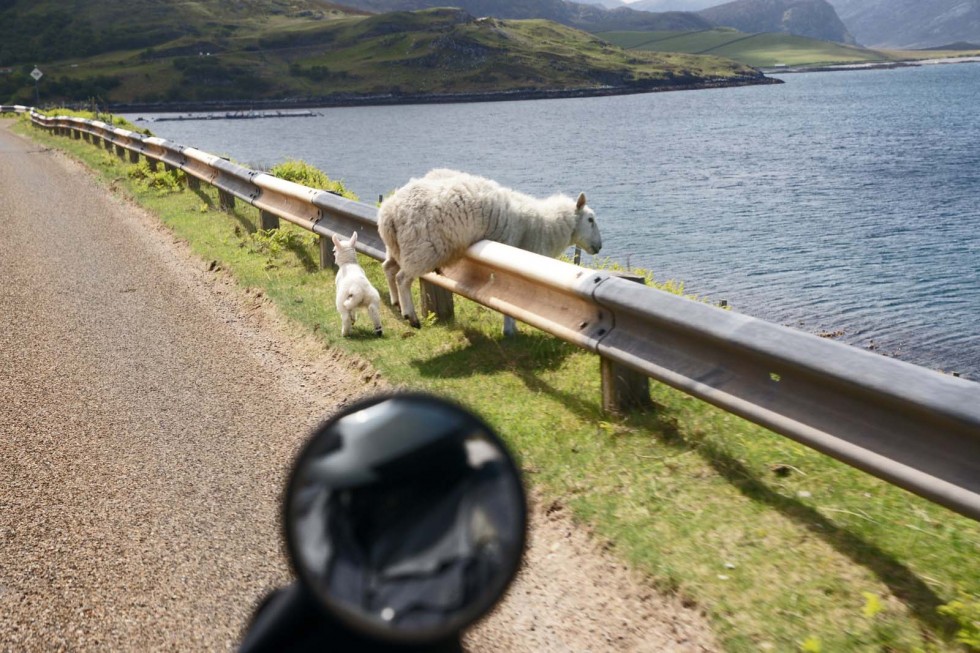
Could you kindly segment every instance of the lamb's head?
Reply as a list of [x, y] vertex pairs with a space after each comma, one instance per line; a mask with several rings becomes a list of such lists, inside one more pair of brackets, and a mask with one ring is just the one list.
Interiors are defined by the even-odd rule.
[[583, 249], [588, 253], [594, 255], [600, 251], [602, 244], [601, 238], [593, 210], [586, 205], [586, 195], [582, 192], [577, 199], [575, 212], [577, 220], [571, 243]]
[[349, 240], [342, 240], [335, 235], [331, 236], [334, 246], [333, 250], [336, 264], [341, 265], [352, 263], [357, 263], [356, 251], [355, 246], [357, 239], [357, 233], [355, 230]]

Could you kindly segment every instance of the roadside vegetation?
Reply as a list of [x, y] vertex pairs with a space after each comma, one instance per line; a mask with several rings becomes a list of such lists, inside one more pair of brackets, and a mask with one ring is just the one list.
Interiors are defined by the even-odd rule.
[[[567, 510], [602, 543], [662, 590], [675, 592], [708, 615], [719, 639], [730, 652], [786, 651], [823, 652], [919, 651], [924, 652], [980, 650], [980, 525], [656, 382], [650, 388], [655, 411], [618, 417], [601, 413], [597, 358], [524, 325], [518, 338], [502, 339], [500, 314], [458, 298], [455, 321], [411, 329], [387, 306], [383, 311], [385, 337], [377, 339], [362, 318], [351, 338], [342, 338], [333, 300], [333, 271], [318, 270], [316, 242], [310, 234], [285, 223], [277, 235], [259, 231], [259, 212], [239, 202], [234, 212], [219, 211], [217, 193], [204, 185], [196, 193], [178, 185], [155, 187], [131, 171], [140, 168], [85, 142], [50, 136], [23, 122], [15, 128], [48, 146], [65, 149], [93, 169], [107, 187], [133, 197], [155, 214], [202, 259], [201, 265], [226, 270], [250, 293], [263, 295], [328, 347], [357, 356], [395, 385], [447, 395], [473, 408], [501, 432], [549, 510]], [[377, 289], [387, 289], [379, 263], [361, 256], [361, 262]]]
[[923, 50], [913, 51], [891, 50], [875, 50], [787, 34], [767, 33], [751, 34], [728, 28], [719, 28], [692, 32], [641, 32], [602, 32], [597, 36], [629, 51], [671, 52], [718, 56], [758, 68], [797, 67], [814, 67], [831, 65], [873, 63], [891, 63], [936, 58], [980, 55], [980, 51], [958, 50]]

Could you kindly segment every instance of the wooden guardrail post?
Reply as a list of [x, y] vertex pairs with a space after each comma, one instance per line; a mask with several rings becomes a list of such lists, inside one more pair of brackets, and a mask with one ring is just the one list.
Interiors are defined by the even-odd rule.
[[432, 312], [440, 321], [450, 321], [454, 319], [454, 307], [453, 292], [420, 279], [420, 288], [421, 310], [422, 316]]
[[[186, 175], [187, 185], [188, 189], [195, 191], [199, 191], [201, 186], [200, 185], [200, 179], [192, 175], [188, 174]], [[168, 166], [168, 169], [177, 169], [170, 167]]]
[[[641, 410], [651, 407], [649, 379], [646, 375], [642, 374], [600, 355], [600, 365], [602, 404], [603, 411], [613, 413], [624, 413], [633, 410]], [[618, 273], [619, 277], [642, 284], [646, 284], [644, 276], [627, 273]]]
[[219, 205], [221, 209], [228, 211], [233, 211], [235, 207], [235, 196], [230, 192], [219, 189]]
[[267, 231], [278, 229], [280, 226], [280, 220], [278, 215], [261, 209], [260, 216], [261, 229]]
[[130, 163], [135, 164], [139, 164], [139, 152], [135, 150], [129, 150], [129, 159]]
[[319, 240], [320, 266], [321, 269], [337, 269], [336, 261], [333, 249], [333, 245], [331, 239], [326, 236], [320, 235], [318, 239]]
[[118, 158], [125, 159], [127, 150], [122, 146], [117, 144], [115, 147], [115, 152]]

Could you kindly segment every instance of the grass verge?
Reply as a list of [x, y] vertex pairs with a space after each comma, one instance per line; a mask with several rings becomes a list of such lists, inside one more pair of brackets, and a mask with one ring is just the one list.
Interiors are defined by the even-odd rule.
[[[48, 145], [66, 150], [153, 212], [206, 261], [216, 261], [246, 287], [261, 289], [285, 314], [316, 334], [325, 345], [367, 358], [392, 383], [450, 396], [474, 409], [499, 430], [515, 451], [530, 481], [549, 500], [567, 507], [618, 555], [664, 590], [677, 592], [708, 615], [727, 651], [980, 651], [980, 525], [662, 385], [651, 384], [656, 412], [616, 418], [601, 413], [597, 358], [525, 326], [519, 338], [502, 340], [500, 315], [465, 300], [457, 299], [457, 318], [453, 324], [429, 324], [417, 331], [406, 327], [391, 310], [384, 311], [385, 338], [374, 337], [369, 324], [359, 323], [352, 338], [342, 338], [333, 304], [333, 272], [317, 270], [317, 252], [312, 235], [288, 225], [276, 236], [257, 229], [258, 212], [240, 204], [232, 214], [219, 211], [216, 191], [191, 192], [148, 183], [126, 162], [85, 142], [50, 136], [22, 123], [15, 128]], [[379, 264], [361, 259], [376, 288], [386, 288]]]

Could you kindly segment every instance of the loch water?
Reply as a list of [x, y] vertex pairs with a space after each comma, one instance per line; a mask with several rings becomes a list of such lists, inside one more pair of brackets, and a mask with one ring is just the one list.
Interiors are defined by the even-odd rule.
[[534, 195], [585, 191], [598, 216], [605, 244], [600, 256], [653, 271], [656, 280], [682, 280], [687, 291], [714, 301], [726, 300], [734, 310], [815, 333], [839, 333], [838, 340], [917, 364], [980, 379], [980, 65], [973, 63], [893, 69], [786, 74], [781, 85], [562, 100], [319, 109], [313, 118], [171, 121], [149, 124], [155, 135], [261, 168], [289, 159], [302, 159], [326, 171], [369, 202], [434, 167], [451, 167], [487, 176]]

